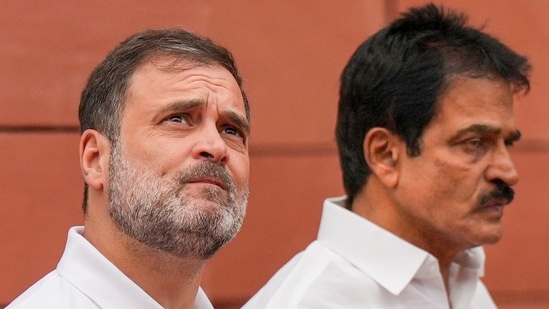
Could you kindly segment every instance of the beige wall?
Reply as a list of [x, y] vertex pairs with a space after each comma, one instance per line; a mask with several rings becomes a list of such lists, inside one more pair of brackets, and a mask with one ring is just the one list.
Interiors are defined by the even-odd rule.
[[[340, 71], [352, 52], [365, 37], [379, 29], [400, 11], [425, 1], [402, 0], [258, 1], [249, 0], [169, 1], [131, 1], [7, 0], [0, 4], [0, 146], [0, 286], [0, 304], [9, 302], [32, 283], [54, 268], [62, 252], [68, 227], [82, 223], [81, 199], [82, 187], [78, 161], [77, 107], [81, 90], [90, 71], [121, 39], [142, 28], [181, 26], [210, 37], [232, 50], [246, 78], [246, 88], [252, 105], [251, 176], [251, 195], [247, 219], [240, 235], [209, 262], [202, 284], [218, 309], [237, 307], [260, 287], [280, 266], [315, 237], [322, 199], [343, 193], [333, 134]], [[504, 238], [499, 244], [487, 248], [488, 260], [485, 281], [501, 308], [546, 308], [549, 304], [549, 269], [546, 265], [549, 212], [543, 205], [549, 180], [549, 108], [544, 102], [547, 97], [548, 64], [542, 60], [549, 49], [549, 2], [544, 0], [445, 0], [440, 2], [467, 11], [474, 25], [487, 24], [486, 29], [519, 52], [528, 55], [534, 64], [531, 93], [516, 105], [517, 121], [524, 138], [513, 150], [521, 177], [516, 200], [506, 213]]]

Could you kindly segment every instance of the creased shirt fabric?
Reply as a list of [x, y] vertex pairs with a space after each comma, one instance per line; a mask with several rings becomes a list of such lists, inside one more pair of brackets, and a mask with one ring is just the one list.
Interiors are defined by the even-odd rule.
[[[43, 308], [69, 309], [105, 308], [159, 309], [163, 307], [151, 297], [107, 259], [83, 237], [84, 228], [80, 226], [71, 228], [68, 233], [68, 237], [65, 249], [56, 269], [48, 274], [28, 289], [9, 305], [6, 309]], [[195, 300], [193, 309], [213, 309], [212, 305], [200, 287]]]
[[[427, 252], [407, 242], [382, 228], [344, 208], [345, 197], [326, 199], [324, 204], [321, 222], [317, 239], [280, 269], [261, 290], [244, 305], [243, 309], [287, 309], [306, 308], [315, 309], [392, 308], [449, 309], [450, 305], [436, 258]], [[496, 307], [487, 290], [480, 279], [483, 274], [485, 256], [482, 248], [478, 247], [459, 253], [451, 266], [449, 278], [451, 309], [490, 309]]]

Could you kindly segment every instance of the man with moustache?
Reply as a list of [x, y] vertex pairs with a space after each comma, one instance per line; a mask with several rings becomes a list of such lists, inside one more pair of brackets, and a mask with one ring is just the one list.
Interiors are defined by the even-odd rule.
[[207, 39], [181, 29], [143, 31], [133, 35], [118, 45], [92, 73], [82, 94], [79, 112], [81, 129], [80, 148], [80, 163], [85, 185], [83, 206], [85, 214], [84, 226], [70, 228], [66, 248], [56, 270], [47, 275], [16, 299], [8, 308], [213, 308], [199, 285], [205, 262], [222, 246], [232, 239], [239, 230], [244, 217], [248, 194], [249, 159], [248, 144], [250, 113], [240, 74], [229, 51]]
[[467, 25], [465, 15], [430, 4], [412, 9], [365, 41], [354, 53], [342, 74], [336, 134], [346, 196], [325, 201], [317, 240], [290, 261], [245, 305], [244, 309], [335, 308], [432, 308], [487, 309], [496, 307], [481, 280], [485, 256], [481, 245], [495, 243], [501, 238], [503, 208], [514, 199], [512, 186], [518, 182], [518, 176], [509, 153], [509, 147], [520, 138], [513, 116], [513, 98], [515, 94], [529, 91], [529, 62], [489, 35]]

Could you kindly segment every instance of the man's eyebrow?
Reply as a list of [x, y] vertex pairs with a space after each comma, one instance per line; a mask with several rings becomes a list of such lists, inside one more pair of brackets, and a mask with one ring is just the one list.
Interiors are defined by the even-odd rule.
[[[488, 125], [478, 124], [474, 124], [470, 126], [462, 129], [458, 131], [454, 137], [452, 138], [450, 142], [453, 142], [459, 139], [464, 135], [471, 132], [485, 134], [497, 135], [501, 134], [502, 130], [500, 128], [496, 128]], [[521, 136], [520, 130], [515, 130], [510, 137], [505, 139], [508, 141], [514, 142], [519, 140]]]
[[[205, 105], [205, 101], [201, 99], [190, 99], [192, 100], [177, 101], [167, 105], [161, 108], [156, 114], [157, 117], [161, 117], [167, 113], [174, 112], [178, 112], [187, 111], [199, 106]], [[231, 121], [241, 128], [246, 134], [250, 134], [250, 125], [247, 119], [243, 116], [233, 111], [224, 111], [225, 116]]]
[[204, 100], [200, 99], [190, 99], [192, 100], [177, 101], [164, 106], [160, 109], [158, 111], [155, 116], [161, 116], [169, 112], [174, 112], [178, 111], [180, 112], [189, 110], [201, 105], [205, 104]]
[[233, 122], [238, 126], [248, 135], [249, 135], [250, 131], [250, 125], [247, 119], [243, 116], [233, 111], [225, 111], [223, 112], [227, 118]]
[[501, 129], [492, 127], [487, 125], [479, 124], [474, 124], [470, 126], [459, 130], [458, 131], [450, 140], [449, 143], [453, 143], [458, 141], [460, 139], [465, 135], [469, 133], [489, 134], [496, 135], [500, 134], [501, 133]]
[[470, 132], [483, 133], [493, 134], [496, 135], [501, 133], [501, 129], [493, 127], [488, 125], [478, 124], [474, 124], [466, 128], [459, 130], [457, 135], [462, 135]]

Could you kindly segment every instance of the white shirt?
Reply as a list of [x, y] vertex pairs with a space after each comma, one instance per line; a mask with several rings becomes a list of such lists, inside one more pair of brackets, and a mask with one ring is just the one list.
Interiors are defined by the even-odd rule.
[[[9, 305], [6, 309], [41, 308], [71, 309], [78, 308], [121, 308], [142, 309], [161, 308], [163, 307], [159, 304], [108, 260], [82, 236], [84, 227], [74, 227], [69, 230], [67, 242], [64, 253], [59, 262], [56, 270], [52, 271], [32, 286]], [[200, 287], [195, 300], [193, 309], [213, 309], [212, 305]]]
[[[411, 309], [450, 308], [436, 258], [427, 252], [409, 243], [350, 211], [342, 207], [345, 197], [325, 200], [317, 241], [312, 243], [302, 252], [297, 255], [277, 272], [263, 288], [245, 305], [242, 309], [279, 309], [306, 308], [317, 309], [326, 308], [357, 309], [372, 308]], [[460, 253], [455, 259], [450, 269], [450, 296], [452, 309], [488, 309], [496, 307], [485, 287], [479, 279], [483, 275], [484, 253], [480, 246]]]

